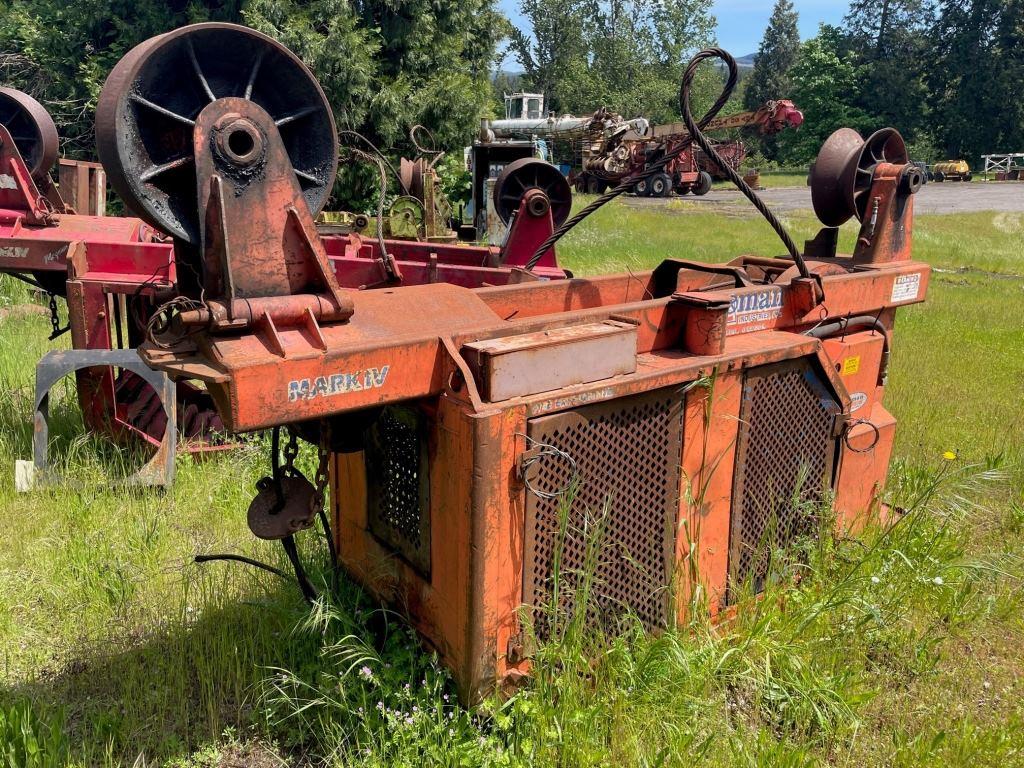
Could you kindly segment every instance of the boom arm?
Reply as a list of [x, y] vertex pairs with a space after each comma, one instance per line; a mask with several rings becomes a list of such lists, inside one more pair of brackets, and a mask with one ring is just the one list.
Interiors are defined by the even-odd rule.
[[[771, 135], [790, 127], [797, 127], [803, 123], [803, 113], [789, 100], [768, 101], [757, 110], [739, 113], [714, 119], [707, 126], [706, 131], [724, 130], [752, 126], [756, 126], [761, 135]], [[677, 122], [652, 127], [651, 135], [655, 138], [663, 139], [672, 138], [680, 138], [689, 135], [685, 123]]]

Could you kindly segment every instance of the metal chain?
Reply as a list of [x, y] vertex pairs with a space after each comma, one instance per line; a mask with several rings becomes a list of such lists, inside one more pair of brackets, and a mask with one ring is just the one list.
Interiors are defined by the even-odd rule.
[[299, 473], [294, 464], [299, 452], [298, 439], [294, 431], [289, 429], [289, 438], [283, 450], [284, 461], [283, 476], [294, 476]]
[[70, 324], [62, 328], [60, 324], [56, 295], [47, 291], [49, 299], [49, 308], [52, 331], [49, 337], [51, 341], [66, 333], [70, 328]]
[[315, 511], [321, 522], [330, 560], [331, 586], [333, 595], [338, 593], [339, 566], [337, 549], [335, 540], [326, 509], [326, 492], [329, 481], [330, 439], [330, 423], [325, 420], [320, 423], [318, 454], [318, 463], [314, 483], [315, 491], [312, 502], [315, 506]]

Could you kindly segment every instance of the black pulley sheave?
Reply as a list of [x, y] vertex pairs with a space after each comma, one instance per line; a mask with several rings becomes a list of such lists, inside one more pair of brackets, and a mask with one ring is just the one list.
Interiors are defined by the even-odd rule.
[[58, 135], [52, 118], [43, 106], [29, 95], [11, 88], [0, 87], [0, 122], [11, 134], [18, 151], [35, 181], [42, 182], [56, 161], [58, 150]]
[[338, 157], [335, 122], [327, 100], [315, 77], [293, 53], [270, 37], [249, 28], [233, 24], [207, 23], [187, 26], [147, 40], [127, 53], [110, 73], [99, 98], [96, 122], [97, 150], [112, 186], [134, 212], [155, 227], [194, 246], [200, 242], [195, 165], [194, 131], [197, 115], [210, 103], [228, 97], [244, 98], [259, 105], [272, 117], [280, 133], [308, 207], [314, 215], [322, 209], [334, 183]]

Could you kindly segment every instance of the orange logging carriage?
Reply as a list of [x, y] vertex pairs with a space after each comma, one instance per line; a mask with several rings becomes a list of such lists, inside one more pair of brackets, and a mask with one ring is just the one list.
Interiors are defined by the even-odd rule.
[[[896, 427], [883, 399], [896, 310], [925, 298], [930, 268], [911, 259], [913, 200], [922, 180], [897, 132], [887, 128], [864, 140], [852, 130], [837, 131], [822, 148], [811, 176], [812, 202], [824, 228], [799, 249], [749, 188], [742, 188], [782, 236], [786, 251], [707, 265], [669, 251], [652, 271], [574, 278], [558, 268], [554, 242], [581, 218], [568, 219], [568, 192], [548, 166], [530, 160], [499, 179], [494, 196], [520, 239], [517, 252], [319, 237], [312, 220], [327, 197], [337, 161], [333, 117], [316, 81], [294, 56], [269, 38], [241, 27], [205, 24], [178, 30], [143, 43], [116, 66], [102, 93], [98, 119], [101, 159], [117, 191], [144, 221], [173, 238], [176, 298], [156, 309], [139, 353], [149, 367], [177, 381], [201, 381], [228, 433], [274, 429], [273, 473], [262, 481], [248, 515], [253, 531], [295, 552], [294, 535], [323, 520], [340, 566], [371, 592], [398, 606], [452, 670], [463, 698], [470, 701], [529, 674], [531, 639], [549, 633], [551, 612], [581, 613], [593, 628], [614, 631], [627, 610], [654, 632], [687, 610], [698, 587], [715, 615], [736, 602], [745, 585], [762, 588], [776, 550], [815, 532], [821, 505], [832, 503], [839, 527], [855, 528], [878, 512]], [[602, 520], [588, 605], [575, 605], [574, 579], [588, 556], [587, 521]], [[321, 464], [312, 482], [295, 470], [293, 439], [315, 444]], [[837, 228], [852, 217], [861, 224], [853, 253], [837, 253]], [[705, 139], [684, 98], [688, 132], [704, 151]], [[697, 56], [686, 78], [707, 58], [733, 59], [714, 49]], [[282, 428], [290, 434], [283, 467], [277, 454]], [[564, 580], [554, 603], [556, 563]], [[307, 597], [314, 591], [294, 558]]]

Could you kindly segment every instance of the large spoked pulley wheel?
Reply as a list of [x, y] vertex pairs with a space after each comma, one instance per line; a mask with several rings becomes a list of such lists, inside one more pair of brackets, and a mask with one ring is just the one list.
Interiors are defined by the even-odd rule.
[[531, 189], [537, 189], [545, 193], [548, 199], [554, 226], [558, 227], [568, 218], [572, 203], [571, 189], [568, 181], [558, 168], [542, 160], [531, 158], [522, 158], [507, 165], [499, 175], [494, 185], [493, 198], [495, 210], [506, 225], [518, 209], [522, 200]]
[[825, 226], [839, 226], [854, 216], [863, 221], [866, 212], [870, 190], [876, 168], [880, 163], [907, 164], [908, 156], [905, 143], [901, 135], [894, 128], [885, 128], [875, 132], [865, 141], [854, 129], [842, 128], [832, 134], [823, 145], [811, 170], [810, 181], [813, 209]]
[[0, 87], [0, 122], [12, 136], [13, 140], [33, 179], [37, 181], [44, 180], [57, 159], [58, 149], [58, 138], [56, 128], [50, 115], [39, 102], [27, 94], [11, 88]]
[[311, 213], [315, 216], [326, 203], [335, 179], [338, 155], [334, 117], [317, 79], [293, 53], [272, 38], [244, 26], [206, 22], [181, 28], [142, 42], [123, 57], [112, 70], [102, 90], [97, 109], [96, 126], [98, 154], [114, 189], [141, 218], [163, 231], [191, 244], [199, 244], [200, 232], [193, 133], [197, 116], [209, 103], [228, 97], [246, 98], [263, 108], [274, 120]]

